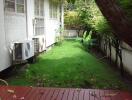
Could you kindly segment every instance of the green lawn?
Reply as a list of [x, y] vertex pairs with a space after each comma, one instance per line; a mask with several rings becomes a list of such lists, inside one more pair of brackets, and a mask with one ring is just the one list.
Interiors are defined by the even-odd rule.
[[105, 63], [100, 62], [97, 58], [92, 55], [84, 50], [84, 48], [80, 42], [81, 41], [75, 40], [71, 40], [69, 41], [64, 41], [60, 46], [56, 46], [46, 53], [41, 54], [38, 58], [37, 62], [34, 64], [29, 65], [29, 67], [22, 72], [18, 73], [16, 77], [11, 77], [11, 78], [6, 81], [8, 81], [10, 85], [17, 85], [36, 86], [55, 87], [63, 87], [90, 88], [94, 88], [113, 89], [127, 89], [130, 87], [127, 85], [122, 81], [121, 82], [120, 76], [117, 72], [113, 71], [110, 66]]

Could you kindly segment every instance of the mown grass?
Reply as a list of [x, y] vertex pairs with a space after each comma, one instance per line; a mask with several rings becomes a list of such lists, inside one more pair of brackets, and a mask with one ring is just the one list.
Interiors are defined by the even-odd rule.
[[35, 86], [56, 87], [70, 87], [75, 88], [73, 87], [80, 88], [92, 88], [111, 89], [127, 89], [130, 87], [124, 83], [120, 78], [120, 76], [117, 72], [113, 71], [109, 65], [98, 60], [97, 58], [86, 51], [80, 42], [81, 41], [75, 40], [70, 40], [68, 41], [64, 41], [60, 46], [56, 46], [52, 48], [53, 49], [49, 51], [40, 55], [36, 63], [34, 64], [29, 65], [29, 67], [25, 69], [26, 70], [21, 73], [18, 73], [16, 77], [11, 77], [13, 78], [8, 79], [8, 81], [10, 85]]

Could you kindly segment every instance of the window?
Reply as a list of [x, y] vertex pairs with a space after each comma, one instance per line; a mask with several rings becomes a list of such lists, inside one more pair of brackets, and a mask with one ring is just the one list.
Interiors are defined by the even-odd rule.
[[35, 34], [34, 32], [35, 36], [42, 35], [44, 34], [44, 0], [36, 0], [34, 1], [35, 9], [35, 13], [34, 11], [35, 15], [35, 21], [36, 19], [35, 28]]
[[5, 11], [14, 12], [20, 13], [24, 13], [25, 11], [25, 0], [5, 0]]
[[5, 0], [5, 9], [6, 11], [15, 12], [15, 0]]
[[35, 15], [38, 16], [44, 16], [44, 0], [35, 0]]
[[50, 6], [49, 4], [50, 9], [49, 12], [50, 10], [49, 15], [50, 13], [50, 18], [56, 18], [57, 20], [58, 14], [58, 4], [55, 3], [51, 0], [50, 1]]
[[17, 12], [20, 13], [24, 13], [24, 0], [16, 0], [16, 4]]
[[41, 35], [44, 34], [44, 19], [42, 18], [43, 19], [39, 18], [36, 18], [35, 33], [36, 37], [37, 35]]

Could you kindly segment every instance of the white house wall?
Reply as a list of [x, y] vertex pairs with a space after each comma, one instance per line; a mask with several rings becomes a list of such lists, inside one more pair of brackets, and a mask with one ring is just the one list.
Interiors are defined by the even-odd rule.
[[[11, 66], [12, 62], [12, 53], [10, 51], [14, 42], [18, 42], [26, 40], [31, 40], [34, 36], [33, 21], [35, 17], [34, 12], [34, 0], [24, 0], [26, 1], [27, 11], [26, 10], [25, 14], [21, 14], [6, 12], [4, 12], [4, 0], [0, 0], [0, 35], [1, 36], [0, 43], [0, 48], [1, 46], [0, 53], [0, 71], [1, 71]], [[44, 29], [44, 35], [41, 36], [46, 38], [46, 47], [47, 47], [55, 43], [56, 32], [60, 27], [60, 19], [59, 17], [62, 15], [62, 25], [63, 27], [63, 12], [60, 16], [59, 14], [58, 17], [58, 19], [51, 19], [49, 16], [49, 0], [44, 0]], [[59, 11], [59, 5], [58, 7], [58, 13]], [[63, 9], [62, 8], [62, 13], [63, 11]], [[63, 5], [62, 7], [63, 8]]]
[[4, 26], [4, 13], [3, 0], [0, 0], [0, 38], [1, 36], [0, 43], [0, 48], [1, 46], [0, 51], [0, 71], [4, 70], [5, 69], [10, 66], [10, 58], [9, 60], [10, 57], [8, 51], [8, 47], [6, 45], [5, 29], [4, 28], [5, 24]]
[[28, 25], [27, 23], [28, 29], [27, 30], [28, 34], [28, 38], [30, 41], [33, 37], [34, 36], [33, 27], [34, 13], [34, 0], [27, 0], [27, 21]]
[[9, 45], [14, 42], [26, 40], [27, 38], [27, 33], [26, 26], [27, 28], [26, 23], [26, 15], [22, 15], [13, 13], [5, 13], [5, 24], [6, 28], [5, 26], [6, 39], [7, 37], [6, 41], [8, 44]]
[[[51, 19], [49, 15], [49, 0], [45, 0], [44, 8], [45, 10], [44, 9], [45, 13], [44, 11], [45, 16], [44, 20], [45, 18], [45, 27], [46, 41], [46, 45], [47, 47], [53, 44], [54, 43], [55, 43], [56, 32], [59, 28], [60, 26], [60, 22], [59, 18], [57, 19]], [[59, 10], [59, 5], [58, 7], [58, 12]]]
[[[45, 37], [46, 41], [46, 47], [50, 46], [51, 45], [54, 43], [55, 43], [56, 32], [59, 28], [60, 26], [60, 22], [59, 18], [60, 16], [59, 14], [58, 19], [51, 19], [49, 15], [49, 0], [44, 0], [44, 35], [41, 35], [41, 37]], [[27, 14], [28, 26], [28, 30], [27, 28], [28, 32], [28, 39], [32, 39], [33, 37], [37, 37], [39, 36], [34, 36], [33, 23], [34, 17], [35, 19], [34, 10], [34, 0], [27, 0]], [[62, 27], [63, 25], [63, 19], [64, 21], [63, 12], [64, 11], [62, 8], [62, 16], [61, 14], [62, 20]], [[59, 12], [59, 5], [58, 7], [58, 14]], [[63, 6], [62, 7], [63, 9]]]
[[62, 28], [64, 28], [64, 3], [62, 3], [61, 6], [61, 20]]
[[1, 13], [0, 18], [1, 16], [0, 23], [0, 27], [1, 25], [0, 30], [1, 30], [0, 33], [1, 34], [0, 45], [2, 48], [0, 50], [0, 59], [1, 57], [0, 64], [0, 71], [1, 71], [7, 68], [12, 65], [12, 55], [11, 48], [12, 50], [12, 45], [14, 42], [18, 42], [22, 41], [27, 40], [27, 27], [26, 18], [26, 14], [17, 14], [17, 13], [4, 11], [4, 0], [0, 0], [0, 15]]

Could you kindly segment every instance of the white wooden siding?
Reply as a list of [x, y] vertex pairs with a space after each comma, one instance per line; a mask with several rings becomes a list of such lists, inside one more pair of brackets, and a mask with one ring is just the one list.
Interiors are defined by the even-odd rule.
[[[11, 66], [12, 62], [11, 51], [10, 53], [11, 44], [18, 41], [29, 40], [31, 40], [34, 36], [34, 24], [33, 24], [35, 16], [34, 11], [34, 0], [26, 0], [26, 10], [25, 14], [19, 14], [11, 12], [5, 12], [4, 14], [4, 0], [0, 0], [0, 35], [1, 36], [0, 43], [0, 48], [1, 46], [0, 53], [0, 71], [1, 71]], [[56, 32], [60, 27], [60, 23], [63, 27], [63, 13], [61, 14], [62, 16], [62, 22], [61, 24], [60, 21], [59, 15], [58, 19], [51, 19], [49, 15], [49, 0], [44, 0], [44, 35], [41, 36], [46, 38], [46, 48], [54, 43], [55, 43], [56, 33]], [[58, 13], [59, 11], [59, 5], [58, 7]], [[63, 9], [62, 10], [63, 12]]]
[[10, 58], [7, 46], [6, 45], [5, 29], [4, 25], [5, 27], [4, 22], [4, 11], [3, 0], [0, 0], [0, 71], [4, 70], [5, 69], [10, 66]]
[[[60, 25], [60, 21], [58, 17], [58, 19], [54, 19], [50, 18], [49, 14], [50, 16], [49, 11], [49, 0], [45, 0], [45, 6], [44, 4], [45, 9], [44, 7], [45, 11], [45, 27], [46, 41], [46, 45], [47, 47], [53, 44], [54, 42], [55, 44], [56, 31], [59, 29]], [[59, 10], [59, 5], [58, 7], [58, 12]]]
[[26, 19], [26, 15], [22, 15], [11, 13], [5, 13], [5, 27], [6, 25], [5, 30], [7, 41], [5, 42], [9, 43], [9, 45], [14, 42], [26, 40], [27, 38], [27, 31], [26, 26], [27, 28]]

